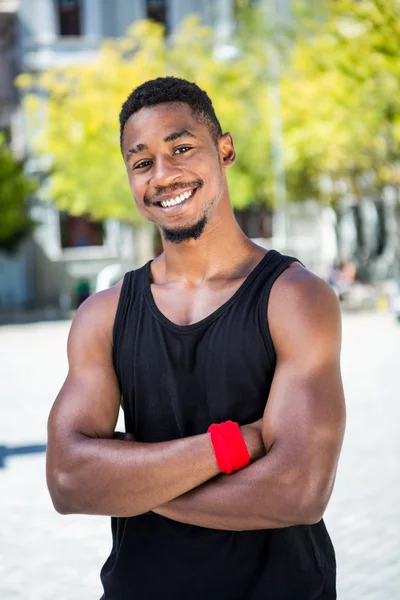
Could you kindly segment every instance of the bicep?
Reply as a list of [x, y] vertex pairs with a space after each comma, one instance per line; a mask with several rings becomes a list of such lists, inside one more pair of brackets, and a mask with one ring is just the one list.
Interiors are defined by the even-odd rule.
[[66, 448], [66, 446], [79, 436], [106, 438], [112, 437], [118, 416], [120, 395], [118, 383], [112, 362], [112, 352], [110, 330], [110, 317], [107, 304], [104, 308], [99, 301], [94, 300], [79, 310], [71, 327], [68, 343], [69, 372], [51, 410], [48, 422], [48, 451], [50, 455]]
[[313, 370], [299, 371], [296, 365], [284, 362], [278, 363], [263, 419], [263, 438], [268, 451], [273, 446], [284, 453], [296, 463], [304, 463], [309, 466], [319, 464], [328, 470], [335, 467], [342, 443], [345, 415], [343, 388], [338, 365], [327, 361], [324, 365], [320, 365]]
[[289, 291], [284, 285], [278, 286], [270, 309], [271, 330], [277, 357], [276, 368], [263, 419], [263, 437], [268, 451], [273, 446], [295, 464], [306, 469], [333, 473], [336, 467], [344, 433], [345, 413], [344, 396], [340, 368], [341, 322], [337, 301], [324, 282], [313, 277], [303, 276], [299, 266], [297, 273], [289, 274]]

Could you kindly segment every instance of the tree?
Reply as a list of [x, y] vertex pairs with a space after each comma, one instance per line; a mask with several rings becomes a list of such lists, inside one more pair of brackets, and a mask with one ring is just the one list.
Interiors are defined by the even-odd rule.
[[399, 163], [400, 151], [400, 3], [396, 0], [371, 0], [360, 2], [345, 0], [332, 1], [325, 3], [330, 13], [317, 30], [297, 40], [292, 54], [290, 74], [284, 81], [285, 115], [285, 130], [289, 147], [288, 168], [291, 173], [298, 167], [302, 176], [306, 172], [305, 165], [309, 165], [311, 179], [321, 195], [325, 190], [318, 185], [322, 174], [330, 181], [325, 194], [332, 200], [343, 194], [344, 189], [357, 196], [378, 191], [388, 183], [398, 185], [400, 178]]
[[[333, 202], [346, 191], [358, 196], [368, 193], [377, 193], [387, 183], [398, 185], [400, 181], [400, 4], [399, 0], [367, 0], [360, 2], [353, 0], [298, 0], [294, 3], [294, 17], [284, 32], [285, 36], [274, 33], [275, 43], [281, 50], [282, 77], [281, 86], [286, 172], [289, 197], [293, 200], [311, 197]], [[237, 0], [244, 20], [243, 37], [248, 46], [258, 44], [265, 36], [260, 29], [260, 16], [251, 9], [249, 0]]]
[[88, 214], [97, 219], [112, 217], [134, 221], [140, 217], [134, 209], [119, 148], [118, 114], [122, 103], [133, 88], [148, 79], [165, 75], [175, 75], [194, 80], [210, 94], [224, 130], [233, 132], [238, 158], [234, 168], [228, 171], [232, 200], [235, 207], [243, 208], [251, 204], [274, 206], [269, 123], [267, 38], [281, 51], [281, 86], [286, 175], [289, 201], [313, 198], [333, 203], [346, 185], [348, 191], [361, 194], [366, 187], [378, 189], [387, 183], [399, 183], [400, 105], [400, 17], [398, 0], [367, 0], [360, 2], [345, 0], [298, 0], [294, 19], [288, 28], [272, 27], [262, 10], [247, 0], [237, 0], [240, 20], [235, 39], [239, 50], [235, 58], [223, 61], [215, 59], [213, 33], [192, 17], [186, 20], [172, 37], [166, 38], [160, 25], [146, 21], [134, 24], [124, 39], [104, 42], [97, 61], [89, 65], [55, 69], [38, 76], [20, 76], [20, 84], [26, 91], [26, 107], [33, 121], [37, 121], [35, 148], [52, 159], [53, 173], [50, 182], [50, 194], [60, 208], [75, 214]]
[[23, 164], [15, 159], [10, 149], [8, 149], [5, 143], [4, 137], [0, 136], [0, 246], [0, 250], [8, 252], [14, 251], [22, 240], [31, 233], [34, 227], [34, 223], [30, 216], [27, 201], [28, 197], [32, 194], [36, 186], [35, 182], [24, 174]]

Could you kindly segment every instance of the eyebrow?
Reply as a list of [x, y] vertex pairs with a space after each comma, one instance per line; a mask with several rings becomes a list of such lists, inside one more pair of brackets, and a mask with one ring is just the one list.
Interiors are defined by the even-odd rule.
[[[182, 137], [189, 137], [197, 139], [196, 135], [185, 128], [183, 128], [178, 131], [172, 133], [165, 137], [163, 141], [166, 143], [169, 142], [174, 141]], [[141, 152], [146, 149], [148, 149], [147, 145], [143, 143], [140, 143], [130, 148], [127, 152], [127, 158], [129, 158], [132, 154], [136, 154]]]
[[148, 147], [146, 144], [140, 143], [135, 146], [131, 147], [127, 152], [127, 158], [128, 158], [133, 154], [139, 153], [140, 152], [148, 148]]
[[165, 138], [164, 137], [164, 142], [168, 142], [173, 141], [179, 138], [184, 136], [189, 137], [196, 138], [195, 134], [184, 128], [181, 129], [181, 130], [174, 132], [170, 134]]

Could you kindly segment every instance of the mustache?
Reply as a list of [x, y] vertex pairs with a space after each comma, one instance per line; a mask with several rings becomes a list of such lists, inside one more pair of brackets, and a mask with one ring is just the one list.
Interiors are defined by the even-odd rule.
[[157, 187], [156, 194], [150, 197], [148, 196], [144, 196], [144, 204], [147, 206], [157, 202], [157, 198], [159, 198], [182, 189], [188, 189], [201, 188], [204, 184], [203, 180], [199, 179], [190, 183], [186, 182], [178, 182], [170, 186], [166, 187]]

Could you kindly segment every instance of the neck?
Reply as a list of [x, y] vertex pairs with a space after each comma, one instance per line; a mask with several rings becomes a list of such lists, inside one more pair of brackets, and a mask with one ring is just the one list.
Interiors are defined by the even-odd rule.
[[159, 268], [163, 270], [165, 279], [169, 280], [180, 276], [198, 285], [203, 281], [211, 279], [229, 271], [235, 271], [238, 264], [248, 261], [249, 257], [254, 254], [255, 250], [262, 250], [247, 238], [238, 225], [230, 206], [225, 210], [221, 211], [211, 217], [202, 234], [197, 240], [192, 239], [178, 244], [164, 240], [163, 245], [164, 253], [156, 260]]

